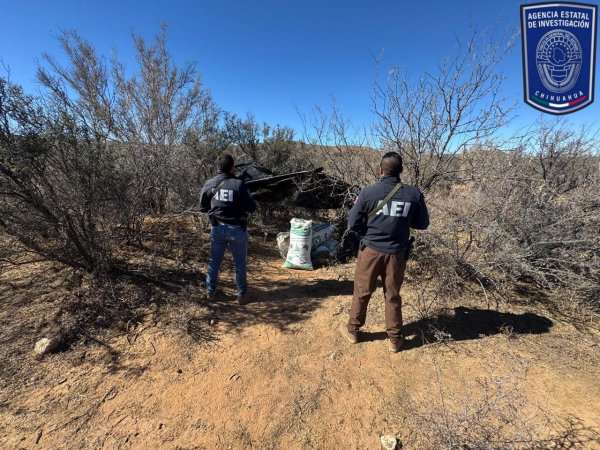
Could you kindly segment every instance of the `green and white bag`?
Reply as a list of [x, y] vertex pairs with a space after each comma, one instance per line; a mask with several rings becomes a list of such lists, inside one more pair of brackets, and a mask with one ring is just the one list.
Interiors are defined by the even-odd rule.
[[290, 242], [286, 260], [282, 267], [286, 268], [310, 270], [314, 270], [311, 259], [312, 233], [312, 221], [294, 218], [291, 220], [290, 235]]

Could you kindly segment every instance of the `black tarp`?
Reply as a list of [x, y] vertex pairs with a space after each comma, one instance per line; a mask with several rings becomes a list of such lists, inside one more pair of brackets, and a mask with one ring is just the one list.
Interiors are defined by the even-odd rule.
[[266, 168], [257, 164], [251, 163], [249, 164], [242, 164], [235, 166], [235, 176], [240, 179], [246, 182], [272, 177], [275, 176], [273, 172]]
[[322, 168], [311, 170], [278, 175], [273, 174], [270, 170], [255, 164], [237, 165], [235, 173], [237, 177], [245, 181], [248, 188], [256, 201], [267, 203], [279, 203], [291, 206], [313, 209], [334, 209], [351, 206], [354, 196], [358, 191], [358, 187], [350, 185], [334, 177], [325, 174]]

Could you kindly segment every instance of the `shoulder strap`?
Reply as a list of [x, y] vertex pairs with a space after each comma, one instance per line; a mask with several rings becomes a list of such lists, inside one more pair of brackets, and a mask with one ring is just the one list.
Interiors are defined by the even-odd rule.
[[215, 186], [215, 187], [211, 189], [211, 190], [212, 195], [211, 200], [214, 195], [223, 184], [223, 183], [229, 179], [230, 178], [226, 178], [222, 180]]
[[390, 192], [380, 204], [368, 213], [368, 218], [370, 218], [377, 214], [388, 202], [398, 191], [402, 186], [402, 182], [398, 182], [398, 183]]

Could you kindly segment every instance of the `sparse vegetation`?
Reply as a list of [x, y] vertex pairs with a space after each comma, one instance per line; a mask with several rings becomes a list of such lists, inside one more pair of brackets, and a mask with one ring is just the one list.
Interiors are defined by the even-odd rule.
[[[405, 159], [404, 181], [423, 188], [432, 215], [431, 229], [419, 234], [405, 283], [407, 351], [418, 348], [433, 355], [461, 351], [458, 370], [482, 372], [468, 357], [490, 342], [509, 354], [513, 344], [554, 369], [561, 358], [537, 347], [556, 345], [557, 354], [572, 346], [571, 363], [585, 357], [578, 381], [589, 389], [588, 368], [597, 366], [597, 333], [600, 308], [600, 156], [597, 130], [572, 128], [566, 121], [544, 121], [508, 137], [511, 107], [498, 97], [502, 77], [495, 69], [512, 45], [512, 37], [475, 49], [476, 35], [436, 72], [412, 80], [391, 69], [385, 81], [376, 80], [373, 95], [374, 124], [369, 128], [354, 126], [336, 106], [304, 116], [304, 130], [258, 122], [250, 113], [244, 118], [220, 109], [201, 82], [196, 64], [176, 65], [169, 54], [165, 29], [151, 42], [133, 35], [137, 67], [126, 67], [116, 56], [108, 61], [76, 32], [65, 32], [58, 39], [67, 58], [65, 64], [48, 54], [38, 72], [41, 94], [32, 96], [7, 77], [0, 78], [0, 319], [0, 447], [4, 430], [16, 430], [6, 417], [18, 417], [19, 432], [35, 433], [35, 444], [46, 438], [30, 425], [51, 416], [54, 423], [48, 434], [60, 429], [80, 445], [100, 448], [131, 417], [145, 417], [149, 427], [165, 428], [139, 412], [155, 400], [132, 407], [118, 396], [127, 388], [106, 385], [104, 378], [134, 385], [141, 399], [156, 381], [142, 378], [156, 360], [162, 365], [157, 388], [166, 393], [173, 383], [225, 408], [229, 417], [189, 418], [190, 400], [177, 397], [181, 442], [192, 445], [196, 435], [204, 437], [208, 446], [309, 447], [342, 447], [331, 436], [337, 423], [344, 434], [359, 424], [374, 436], [387, 427], [414, 448], [466, 449], [579, 448], [598, 443], [597, 436], [582, 420], [538, 408], [523, 392], [537, 388], [528, 373], [484, 376], [461, 396], [446, 387], [465, 387], [432, 374], [415, 359], [397, 364], [377, 353], [377, 363], [360, 360], [355, 350], [339, 349], [333, 331], [352, 291], [351, 265], [325, 267], [313, 274], [281, 273], [274, 238], [294, 214], [339, 222], [343, 233], [347, 205], [331, 211], [302, 211], [264, 204], [253, 222], [249, 261], [258, 302], [238, 310], [225, 301], [198, 305], [207, 259], [207, 222], [195, 212], [198, 191], [210, 175], [216, 156], [228, 150], [241, 162], [255, 162], [279, 173], [323, 167], [326, 173], [350, 186], [346, 198], [376, 179], [380, 150], [397, 149]], [[49, 380], [51, 390], [65, 383], [53, 363], [77, 377], [65, 403], [45, 392], [34, 412], [11, 408], [12, 399], [35, 389], [38, 380]], [[44, 333], [60, 336], [63, 363], [51, 358], [27, 360], [32, 341]], [[411, 372], [422, 371], [411, 381], [429, 395], [409, 398], [388, 380]], [[139, 445], [177, 440], [154, 430]], [[373, 444], [364, 435], [344, 436], [360, 449]], [[487, 365], [514, 358], [495, 352], [482, 358]], [[208, 387], [194, 381], [212, 370], [217, 374]], [[193, 381], [181, 382], [188, 369], [170, 365], [190, 362]], [[138, 435], [117, 433], [116, 448]], [[362, 423], [357, 410], [379, 404]], [[238, 413], [251, 418], [246, 424], [226, 422]], [[381, 305], [374, 300], [372, 320], [382, 320]], [[96, 424], [110, 419], [110, 428], [97, 433]], [[64, 423], [55, 411], [69, 411], [76, 410]], [[367, 332], [365, 346], [381, 337], [375, 332]], [[273, 423], [252, 423], [261, 415], [275, 418]], [[590, 344], [569, 326], [589, 332]], [[246, 395], [267, 396], [265, 403], [250, 401]], [[548, 316], [565, 318], [566, 325], [556, 325]], [[530, 349], [530, 336], [543, 343]], [[221, 440], [219, 426], [231, 434]], [[115, 397], [117, 406], [104, 410]]]
[[409, 443], [414, 447], [425, 450], [458, 450], [475, 449], [480, 450], [565, 449], [583, 449], [600, 443], [600, 434], [584, 425], [576, 418], [567, 416], [558, 418], [551, 416], [543, 406], [530, 402], [524, 393], [523, 384], [528, 370], [521, 362], [513, 361], [510, 374], [500, 375], [489, 373], [475, 380], [473, 384], [461, 390], [460, 394], [447, 388], [434, 359], [435, 380], [433, 384], [432, 395], [428, 395], [426, 399], [413, 400], [414, 415], [411, 416], [412, 426], [420, 430], [415, 440]]

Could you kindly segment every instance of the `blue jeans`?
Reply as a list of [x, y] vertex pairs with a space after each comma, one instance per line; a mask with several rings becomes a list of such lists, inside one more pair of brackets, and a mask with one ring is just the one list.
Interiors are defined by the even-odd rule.
[[218, 276], [227, 246], [231, 249], [236, 273], [236, 283], [238, 295], [245, 295], [247, 292], [247, 255], [248, 233], [241, 228], [228, 225], [212, 226], [210, 237], [211, 243], [211, 255], [206, 280], [208, 294], [215, 292], [217, 286]]

